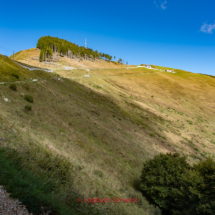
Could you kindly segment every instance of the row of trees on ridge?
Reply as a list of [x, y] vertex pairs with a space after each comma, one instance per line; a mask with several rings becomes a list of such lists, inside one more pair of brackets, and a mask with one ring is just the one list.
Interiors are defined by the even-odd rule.
[[[51, 58], [53, 55], [53, 53], [59, 53], [62, 55], [67, 56], [72, 58], [73, 56], [78, 57], [82, 57], [84, 58], [87, 54], [87, 56], [91, 56], [93, 59], [100, 58], [111, 61], [110, 60], [112, 59], [112, 56], [109, 55], [89, 48], [84, 48], [86, 47], [76, 45], [76, 44], [63, 39], [60, 39], [56, 37], [46, 36], [44, 36], [39, 39], [37, 43], [37, 48], [39, 48], [41, 50], [40, 55], [40, 61], [44, 61], [45, 58]], [[122, 61], [123, 60], [119, 61], [122, 62]]]

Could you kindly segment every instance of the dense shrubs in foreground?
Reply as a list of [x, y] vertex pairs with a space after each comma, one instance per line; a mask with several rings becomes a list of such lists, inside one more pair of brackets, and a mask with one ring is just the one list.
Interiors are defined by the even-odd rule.
[[208, 158], [204, 161], [200, 161], [199, 163], [192, 166], [186, 161], [186, 157], [176, 153], [174, 154], [161, 154], [145, 162], [144, 165], [141, 176], [141, 181], [140, 188], [144, 195], [154, 204], [158, 206], [162, 209], [164, 214], [179, 215], [215, 215], [215, 162], [212, 158]]

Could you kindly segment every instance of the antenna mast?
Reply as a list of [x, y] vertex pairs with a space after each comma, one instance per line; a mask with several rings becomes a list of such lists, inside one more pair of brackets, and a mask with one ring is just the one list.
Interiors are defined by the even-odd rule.
[[85, 47], [87, 50], [87, 45], [86, 38], [85, 39]]

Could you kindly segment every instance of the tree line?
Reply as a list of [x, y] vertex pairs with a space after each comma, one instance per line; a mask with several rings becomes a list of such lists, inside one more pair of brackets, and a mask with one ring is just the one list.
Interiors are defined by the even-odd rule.
[[60, 39], [56, 37], [46, 36], [44, 36], [39, 39], [37, 43], [37, 48], [39, 48], [41, 50], [39, 59], [40, 59], [41, 62], [45, 60], [45, 58], [51, 58], [53, 55], [53, 53], [57, 53], [61, 54], [65, 56], [71, 57], [75, 56], [76, 57], [85, 57], [85, 55], [90, 56], [94, 59], [99, 58], [105, 59], [110, 61], [112, 58], [113, 57], [109, 55], [101, 52], [98, 52], [96, 49], [95, 51], [92, 49], [77, 45], [76, 44], [63, 39]]

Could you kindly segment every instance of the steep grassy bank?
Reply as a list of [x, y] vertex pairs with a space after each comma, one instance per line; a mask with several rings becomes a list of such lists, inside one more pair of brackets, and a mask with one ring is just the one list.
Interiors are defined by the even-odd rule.
[[[104, 210], [108, 214], [160, 214], [159, 210], [149, 205], [145, 199], [136, 189], [144, 161], [161, 152], [179, 152], [189, 156], [189, 162], [193, 163], [207, 155], [213, 154], [215, 149], [214, 142], [214, 101], [215, 79], [204, 75], [194, 74], [183, 71], [177, 70], [175, 74], [166, 73], [161, 70], [149, 70], [144, 68], [130, 69], [120, 69], [104, 69], [90, 70], [88, 74], [85, 70], [74, 70], [70, 71], [60, 70], [56, 71], [60, 75], [38, 71], [31, 72], [23, 70], [27, 75], [37, 77], [38, 81], [17, 83], [17, 91], [13, 91], [9, 88], [9, 84], [0, 85], [0, 122], [2, 127], [0, 131], [1, 147], [13, 149], [23, 158], [21, 161], [24, 167], [43, 180], [46, 185], [49, 179], [55, 184], [52, 188], [53, 201], [51, 205], [53, 209], [55, 198], [60, 199], [61, 204], [59, 211], [66, 207], [72, 215], [70, 208], [85, 207], [78, 204], [73, 189], [78, 189], [78, 195], [88, 197], [112, 198], [116, 197], [129, 198], [133, 197], [138, 198], [138, 203], [96, 204], [100, 211]], [[26, 94], [33, 97], [34, 103], [28, 103], [24, 98]], [[27, 103], [32, 106], [32, 111], [24, 110]], [[12, 156], [7, 157], [9, 163]], [[8, 98], [8, 103], [3, 98]], [[88, 213], [89, 209], [83, 209]], [[59, 77], [59, 75], [70, 78]]]
[[19, 81], [28, 79], [36, 77], [35, 76], [34, 74], [29, 72], [21, 66], [16, 62], [15, 61], [11, 61], [8, 57], [1, 55], [0, 56], [0, 80], [1, 82], [12, 81]]
[[[15, 170], [8, 175], [2, 175], [2, 183], [12, 192], [15, 197], [19, 196], [22, 183], [29, 184], [26, 189], [32, 191], [32, 201], [36, 201], [41, 199], [42, 203], [49, 205], [57, 211], [66, 211], [61, 214], [71, 214], [75, 211], [70, 208], [82, 209], [84, 206], [86, 214], [93, 214], [86, 208], [86, 203], [77, 206], [77, 200], [73, 191], [75, 188], [79, 190], [77, 195], [88, 197], [112, 198], [117, 197], [128, 198], [135, 197], [139, 199], [139, 204], [132, 203], [104, 204], [97, 204], [97, 207], [104, 207], [100, 211], [104, 210], [109, 214], [150, 214], [149, 210], [156, 211], [154, 207], [149, 205], [145, 199], [133, 187], [134, 179], [138, 177], [143, 160], [150, 156], [149, 150], [145, 151], [137, 135], [136, 142], [132, 137], [132, 133], [128, 127], [134, 127], [141, 130], [140, 117], [136, 115], [132, 121], [126, 119], [132, 114], [116, 105], [115, 99], [105, 96], [90, 89], [76, 82], [60, 78], [55, 75], [39, 71], [33, 71], [38, 80], [37, 82], [28, 82], [16, 83], [17, 87], [17, 91], [13, 91], [9, 88], [9, 84], [4, 84], [0, 86], [1, 98], [1, 129], [0, 133], [2, 150], [15, 150], [15, 155], [10, 153], [9, 156], [2, 158], [2, 162], [7, 164], [21, 156], [21, 161], [17, 164], [12, 163], [10, 168]], [[11, 180], [20, 181], [26, 173], [27, 170], [32, 177], [27, 177], [24, 182], [16, 183], [18, 191], [13, 191], [14, 186], [9, 185], [8, 178], [14, 178]], [[24, 98], [25, 94], [33, 96], [32, 110], [30, 112], [23, 107], [28, 103]], [[24, 201], [31, 210], [39, 210], [37, 202], [34, 207], [28, 202]], [[60, 206], [55, 205], [55, 199], [61, 199]], [[62, 164], [56, 161], [56, 156], [58, 156], [63, 160]], [[28, 198], [31, 194], [26, 191], [22, 197]], [[31, 179], [38, 177], [39, 185], [35, 184], [35, 179]], [[20, 171], [19, 166], [23, 164], [23, 172]], [[31, 75], [31, 72], [23, 70], [27, 75]], [[4, 98], [8, 98], [8, 102], [4, 101]], [[68, 165], [71, 170], [67, 172]], [[37, 189], [40, 194], [37, 197]], [[49, 198], [52, 192], [53, 198]], [[44, 196], [47, 192], [47, 198]], [[138, 161], [137, 157], [142, 160]], [[150, 153], [154, 153], [152, 149]], [[54, 183], [51, 188], [49, 186]], [[83, 211], [79, 214], [84, 214]]]
[[[214, 151], [214, 127], [215, 123], [214, 114], [214, 101], [215, 85], [214, 78], [209, 76], [187, 72], [174, 69], [175, 73], [170, 73], [164, 72], [164, 68], [159, 67], [159, 69], [151, 70], [145, 68], [113, 70], [90, 70], [91, 74], [87, 77], [78, 71], [73, 70], [69, 72], [61, 71], [56, 71], [58, 74], [66, 76], [99, 92], [108, 95], [117, 100], [117, 104], [126, 110], [135, 113], [140, 117], [149, 121], [140, 120], [155, 130], [149, 134], [158, 142], [158, 146], [157, 150], [162, 152], [175, 151], [189, 155], [190, 162], [196, 162], [195, 159], [202, 159], [208, 155], [213, 155]], [[150, 129], [145, 130], [150, 131]]]

